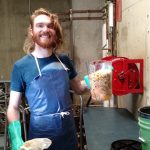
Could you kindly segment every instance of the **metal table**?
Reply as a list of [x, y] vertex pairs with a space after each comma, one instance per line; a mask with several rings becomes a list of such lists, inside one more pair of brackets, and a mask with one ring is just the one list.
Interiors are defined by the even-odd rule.
[[84, 123], [86, 138], [87, 142], [88, 150], [110, 150], [111, 146], [111, 143], [117, 140], [123, 139], [127, 139], [138, 140], [139, 129], [137, 121], [134, 119], [132, 115], [128, 110], [120, 108], [113, 108], [95, 107], [89, 107], [84, 109], [83, 116]]

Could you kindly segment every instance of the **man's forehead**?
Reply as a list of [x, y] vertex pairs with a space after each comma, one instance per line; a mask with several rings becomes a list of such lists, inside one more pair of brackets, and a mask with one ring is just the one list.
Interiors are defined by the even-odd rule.
[[49, 16], [44, 15], [40, 15], [34, 18], [34, 24], [41, 23], [51, 23], [52, 22]]

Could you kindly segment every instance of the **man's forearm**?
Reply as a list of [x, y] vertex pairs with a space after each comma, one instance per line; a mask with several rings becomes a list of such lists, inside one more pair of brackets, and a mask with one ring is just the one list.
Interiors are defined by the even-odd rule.
[[80, 95], [86, 92], [87, 90], [88, 92], [88, 88], [84, 80], [80, 80], [80, 79], [76, 77], [70, 81], [71, 87], [73, 91], [77, 94], [81, 94]]
[[21, 119], [20, 118], [19, 109], [18, 108], [14, 108], [8, 107], [7, 114], [7, 116], [8, 122], [12, 122], [13, 121]]

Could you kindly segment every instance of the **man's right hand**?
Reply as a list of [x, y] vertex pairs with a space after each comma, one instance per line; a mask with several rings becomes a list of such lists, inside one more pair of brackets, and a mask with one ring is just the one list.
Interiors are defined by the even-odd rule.
[[21, 131], [21, 124], [19, 120], [15, 120], [17, 121], [10, 122], [8, 126], [9, 137], [11, 141], [11, 149], [14, 150], [20, 150], [20, 147], [23, 145], [24, 141], [22, 140]]

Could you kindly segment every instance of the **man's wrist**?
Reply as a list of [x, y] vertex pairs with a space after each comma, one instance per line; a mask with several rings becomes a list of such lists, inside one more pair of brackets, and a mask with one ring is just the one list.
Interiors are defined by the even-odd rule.
[[82, 89], [83, 88], [84, 89], [88, 89], [87, 85], [83, 79], [81, 82]]

